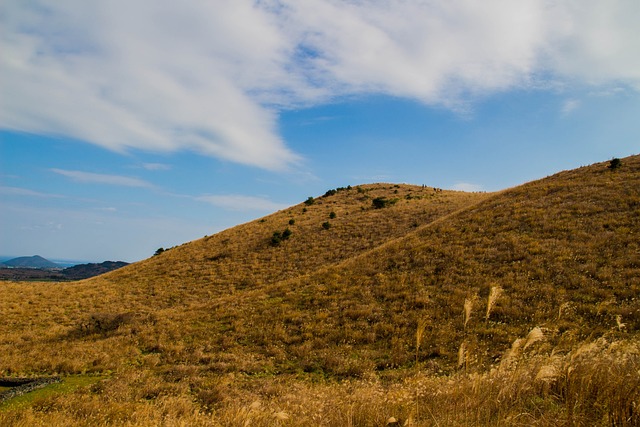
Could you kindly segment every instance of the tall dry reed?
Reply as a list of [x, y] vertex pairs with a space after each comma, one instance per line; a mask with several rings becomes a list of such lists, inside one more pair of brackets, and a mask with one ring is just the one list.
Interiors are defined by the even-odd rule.
[[498, 299], [502, 294], [504, 290], [498, 285], [496, 285], [491, 288], [490, 293], [488, 299], [486, 314], [485, 318], [488, 322], [488, 320], [492, 311]]
[[463, 317], [463, 326], [465, 330], [470, 319], [472, 312], [475, 298], [465, 298], [464, 304]]
[[428, 319], [424, 318], [420, 318], [422, 319], [419, 319], [416, 331], [416, 367], [419, 359], [419, 351], [420, 347], [424, 334], [425, 331], [428, 324]]

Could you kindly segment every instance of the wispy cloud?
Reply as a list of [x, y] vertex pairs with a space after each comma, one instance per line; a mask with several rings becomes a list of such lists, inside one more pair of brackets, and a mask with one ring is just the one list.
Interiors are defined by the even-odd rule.
[[289, 206], [284, 204], [274, 202], [265, 198], [240, 195], [203, 195], [205, 196], [196, 197], [196, 200], [209, 203], [216, 206], [221, 207], [225, 209], [239, 211], [262, 211], [271, 212], [283, 209]]
[[86, 183], [101, 184], [121, 186], [132, 187], [137, 187], [150, 188], [154, 186], [151, 183], [137, 178], [117, 175], [101, 174], [87, 172], [74, 170], [68, 170], [52, 168], [51, 171], [55, 173], [71, 179], [77, 182]]
[[346, 96], [373, 93], [416, 99], [424, 103], [460, 108], [469, 98], [522, 87], [544, 87], [540, 80], [598, 85], [614, 82], [640, 91], [640, 28], [636, 22], [640, 12], [640, 1], [628, 0], [539, 1], [408, 0], [400, 2], [377, 1], [299, 0], [172, 2], [159, 4], [153, 0], [94, 2], [71, 1], [57, 2], [6, 0], [0, 3], [2, 95], [0, 99], [0, 128], [71, 137], [121, 151], [131, 148], [160, 151], [187, 149], [239, 163], [279, 171], [300, 163], [300, 157], [289, 149], [278, 132], [279, 111], [313, 105]]
[[23, 188], [15, 187], [0, 186], [0, 194], [10, 196], [24, 196], [28, 197], [49, 198], [62, 198], [65, 196], [54, 194], [44, 193]]
[[580, 107], [581, 103], [579, 100], [575, 99], [567, 99], [569, 100], [565, 100], [561, 108], [561, 112], [563, 116], [565, 116], [569, 115], [573, 112]]
[[164, 171], [171, 170], [171, 165], [160, 163], [144, 163], [143, 162], [142, 167], [143, 168], [150, 171]]

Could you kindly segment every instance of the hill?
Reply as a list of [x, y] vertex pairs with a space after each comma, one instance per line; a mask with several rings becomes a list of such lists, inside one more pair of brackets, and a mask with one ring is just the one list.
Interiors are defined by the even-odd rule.
[[80, 280], [93, 277], [113, 271], [128, 265], [128, 263], [121, 261], [105, 261], [101, 263], [94, 263], [80, 264], [63, 269], [61, 273], [66, 280]]
[[120, 261], [107, 261], [100, 263], [95, 263], [79, 264], [69, 267], [63, 269], [59, 267], [55, 269], [43, 268], [21, 268], [17, 267], [0, 269], [0, 280], [26, 281], [43, 280], [52, 281], [80, 280], [100, 275], [128, 265], [128, 263]]
[[50, 269], [61, 268], [61, 266], [46, 259], [37, 255], [27, 257], [20, 257], [11, 259], [3, 262], [4, 265], [9, 267], [24, 268]]
[[62, 425], [183, 423], [193, 425], [383, 425], [393, 417], [408, 425], [635, 425], [639, 424], [640, 380], [634, 373], [640, 369], [640, 238], [640, 156], [632, 156], [613, 169], [608, 161], [562, 173], [494, 194], [472, 194], [405, 185], [377, 184], [328, 191], [325, 195], [255, 221], [176, 247], [149, 259], [93, 279], [51, 287], [38, 284], [0, 284], [5, 322], [0, 325], [0, 372], [19, 374], [101, 375], [94, 386], [68, 394], [51, 395], [36, 405], [0, 411], [0, 421]]

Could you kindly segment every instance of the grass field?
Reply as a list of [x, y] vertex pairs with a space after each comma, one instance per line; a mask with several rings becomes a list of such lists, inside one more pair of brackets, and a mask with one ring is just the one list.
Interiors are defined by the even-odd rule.
[[558, 174], [497, 193], [462, 193], [409, 185], [379, 184], [337, 189], [264, 218], [168, 250], [145, 261], [93, 279], [66, 283], [0, 283], [0, 375], [63, 375], [66, 384], [80, 378], [100, 380], [67, 389], [48, 388], [19, 405], [0, 407], [0, 425], [26, 425], [365, 426], [398, 425], [549, 425], [640, 426], [640, 157], [632, 156], [613, 169], [605, 162]]

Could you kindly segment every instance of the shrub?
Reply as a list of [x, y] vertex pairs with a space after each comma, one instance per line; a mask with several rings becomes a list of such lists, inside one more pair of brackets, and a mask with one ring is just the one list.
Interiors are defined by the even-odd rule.
[[283, 241], [282, 234], [280, 231], [275, 231], [272, 236], [270, 242], [272, 246], [277, 246]]
[[84, 335], [88, 335], [97, 333], [104, 334], [115, 331], [125, 324], [130, 323], [134, 317], [133, 313], [128, 312], [126, 313], [94, 313], [90, 315], [88, 320], [82, 322], [79, 326], [80, 333]]
[[339, 187], [335, 189], [331, 189], [326, 192], [323, 197], [326, 197], [334, 195], [342, 191], [351, 190], [351, 186], [350, 185], [346, 187]]
[[272, 246], [278, 246], [281, 242], [290, 238], [292, 234], [292, 231], [288, 228], [286, 228], [283, 232], [277, 231], [275, 231], [272, 235], [270, 242]]
[[162, 247], [159, 248], [155, 251], [154, 256], [156, 256], [161, 254], [166, 250]]
[[290, 224], [288, 225], [294, 225], [295, 223], [295, 219], [290, 219], [288, 223]]
[[306, 199], [304, 203], [308, 206], [309, 206], [315, 203], [315, 199], [311, 196]]
[[288, 228], [287, 228], [283, 231], [282, 235], [282, 239], [285, 240], [289, 239], [292, 234], [291, 230]]
[[337, 215], [336, 214], [336, 213], [332, 211], [329, 215], [330, 220], [331, 219], [335, 219]]
[[332, 225], [328, 222], [324, 222], [322, 225], [323, 229], [328, 230], [331, 226]]
[[621, 165], [621, 160], [618, 158], [614, 158], [610, 161], [609, 168], [609, 169], [613, 170], [618, 169]]
[[391, 200], [384, 197], [377, 197], [372, 200], [372, 204], [374, 208], [379, 209], [387, 207], [392, 205], [397, 201], [395, 200]]

